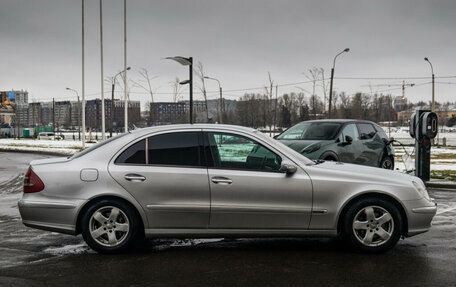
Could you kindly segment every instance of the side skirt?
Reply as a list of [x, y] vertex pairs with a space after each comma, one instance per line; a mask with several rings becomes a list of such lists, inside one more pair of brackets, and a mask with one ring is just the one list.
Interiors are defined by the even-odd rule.
[[249, 229], [251, 230], [245, 229], [145, 229], [145, 234], [147, 238], [167, 237], [180, 238], [190, 238], [233, 237], [241, 238], [242, 237], [337, 237], [337, 230], [283, 230]]

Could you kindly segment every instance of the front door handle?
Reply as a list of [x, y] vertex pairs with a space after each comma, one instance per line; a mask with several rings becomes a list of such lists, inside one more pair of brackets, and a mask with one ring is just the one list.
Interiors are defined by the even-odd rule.
[[144, 176], [137, 174], [128, 174], [124, 176], [125, 179], [129, 181], [135, 181], [133, 182], [144, 181], [146, 178]]
[[211, 180], [213, 183], [218, 184], [227, 185], [232, 183], [232, 180], [228, 178], [224, 177], [212, 177]]

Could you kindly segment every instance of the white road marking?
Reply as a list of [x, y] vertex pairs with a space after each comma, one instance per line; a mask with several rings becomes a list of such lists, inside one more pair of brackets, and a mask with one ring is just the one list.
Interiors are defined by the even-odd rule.
[[456, 206], [449, 208], [438, 211], [437, 212], [436, 214], [438, 215], [441, 214], [451, 211], [456, 210]]

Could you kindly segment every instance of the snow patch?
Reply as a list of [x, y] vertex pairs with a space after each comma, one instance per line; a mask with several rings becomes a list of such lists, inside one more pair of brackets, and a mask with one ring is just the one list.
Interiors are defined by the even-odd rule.
[[95, 253], [84, 243], [77, 243], [79, 244], [74, 244], [61, 246], [57, 247], [49, 247], [42, 251], [45, 253], [48, 253], [54, 255], [61, 255], [76, 254]]

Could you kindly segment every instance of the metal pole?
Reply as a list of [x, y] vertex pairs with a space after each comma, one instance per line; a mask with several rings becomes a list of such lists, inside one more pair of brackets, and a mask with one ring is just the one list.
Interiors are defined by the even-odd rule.
[[78, 140], [81, 140], [81, 109], [80, 100], [79, 96], [77, 96], [78, 106], [77, 112], [78, 114]]
[[53, 97], [52, 104], [52, 110], [53, 108], [52, 114], [53, 130], [54, 134], [55, 132], [55, 100]]
[[435, 89], [435, 76], [433, 72], [432, 77], [432, 112], [435, 112], [435, 93], [434, 95]]
[[84, 150], [85, 146], [86, 129], [85, 124], [85, 86], [84, 77], [85, 79], [84, 70], [85, 72], [84, 59], [84, 1], [86, 0], [82, 0], [82, 147]]
[[103, 79], [104, 81], [103, 64], [103, 33], [102, 16], [103, 12], [102, 11], [102, 0], [100, 0], [100, 46], [101, 66], [101, 110], [102, 108], [101, 115], [102, 119], [101, 122], [102, 140], [106, 140], [105, 131], [105, 109], [104, 90], [104, 84]]
[[189, 90], [190, 96], [190, 124], [193, 124], [193, 59], [191, 56], [189, 59], [190, 63], [189, 68], [189, 86], [190, 92]]
[[276, 85], [276, 94], [274, 106], [274, 133], [276, 132], [277, 126], [277, 113], [278, 97], [278, 85]]
[[124, 107], [124, 118], [125, 126], [124, 131], [128, 133], [128, 109], [127, 88], [127, 23], [126, 25], [127, 9], [126, 0], [124, 0], [124, 73], [125, 71], [124, 78], [124, 102], [125, 100]]
[[328, 118], [331, 118], [332, 104], [332, 97], [333, 85], [334, 69], [333, 67], [331, 70], [330, 91], [329, 94], [328, 116]]
[[112, 137], [113, 131], [114, 112], [114, 97], [115, 81], [115, 77], [113, 78], [112, 87], [111, 103], [110, 108], [111, 117], [110, 130], [110, 137]]
[[220, 119], [220, 124], [224, 123], [223, 122], [223, 108], [224, 102], [223, 104], [222, 88], [219, 82], [220, 101], [220, 116], [219, 121]]

